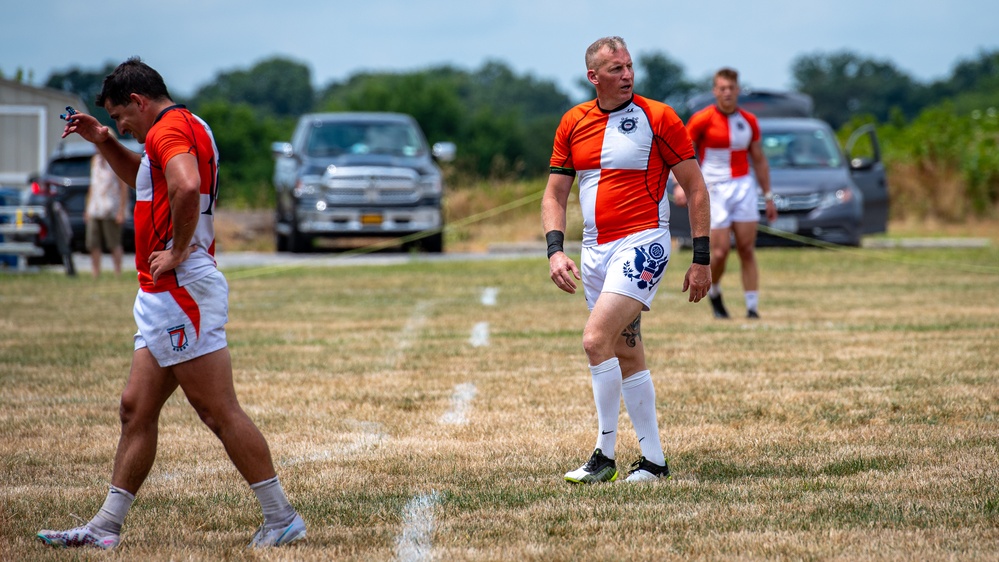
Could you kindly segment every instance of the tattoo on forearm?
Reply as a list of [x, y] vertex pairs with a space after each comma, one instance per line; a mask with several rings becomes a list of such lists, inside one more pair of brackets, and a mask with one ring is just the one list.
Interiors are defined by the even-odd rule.
[[641, 315], [639, 314], [636, 318], [621, 334], [626, 339], [626, 344], [630, 347], [634, 347], [637, 345], [637, 341], [641, 339], [640, 325]]

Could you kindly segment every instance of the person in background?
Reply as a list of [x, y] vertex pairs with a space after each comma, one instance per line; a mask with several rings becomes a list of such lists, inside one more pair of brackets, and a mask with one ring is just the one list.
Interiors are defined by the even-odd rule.
[[[767, 220], [772, 223], [778, 218], [772, 195], [768, 162], [762, 149], [760, 131], [754, 115], [738, 106], [739, 87], [737, 71], [724, 67], [716, 73], [713, 80], [713, 93], [717, 103], [695, 113], [688, 121], [687, 129], [696, 148], [704, 179], [707, 183], [711, 204], [711, 229], [710, 234], [712, 283], [709, 294], [714, 316], [721, 319], [730, 318], [722, 297], [721, 282], [734, 238], [740, 261], [747, 319], [759, 319], [759, 274], [755, 251], [759, 216], [757, 179], [765, 201]], [[679, 185], [673, 192], [677, 206], [686, 206], [687, 196], [683, 182], [677, 177]]]
[[101, 269], [101, 259], [103, 248], [107, 247], [112, 256], [114, 274], [120, 275], [123, 255], [122, 232], [128, 198], [128, 185], [117, 176], [99, 151], [91, 159], [90, 181], [84, 214], [85, 224], [85, 242], [91, 256], [92, 272], [94, 278], [99, 278]]

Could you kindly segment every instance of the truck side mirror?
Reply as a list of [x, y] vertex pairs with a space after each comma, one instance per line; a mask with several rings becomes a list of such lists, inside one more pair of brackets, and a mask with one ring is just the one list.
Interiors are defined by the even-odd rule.
[[456, 155], [456, 145], [452, 142], [436, 142], [432, 148], [432, 153], [433, 157], [440, 161], [445, 162], [453, 161]]
[[291, 143], [287, 142], [274, 142], [271, 146], [271, 152], [274, 157], [288, 157], [293, 156], [294, 152]]

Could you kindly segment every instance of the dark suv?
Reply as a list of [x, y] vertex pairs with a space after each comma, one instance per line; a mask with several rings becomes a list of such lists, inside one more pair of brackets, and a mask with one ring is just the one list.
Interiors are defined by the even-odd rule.
[[[762, 147], [769, 163], [772, 189], [779, 216], [775, 223], [768, 224], [765, 217], [765, 202], [761, 197], [759, 203], [761, 227], [757, 245], [799, 245], [803, 237], [841, 245], [859, 246], [863, 234], [886, 232], [889, 199], [885, 172], [876, 135], [872, 126], [860, 127], [841, 148], [831, 127], [823, 121], [811, 117], [811, 98], [800, 93], [752, 92], [740, 94], [739, 106], [759, 116]], [[688, 213], [671, 202], [670, 223], [672, 236], [684, 244], [690, 237]], [[713, 96], [706, 94], [693, 98], [687, 105], [692, 112], [715, 102]], [[672, 195], [673, 182], [667, 188]]]
[[[58, 225], [54, 225], [51, 217], [62, 215], [62, 223], [69, 224], [68, 251], [85, 251], [85, 226], [84, 215], [89, 187], [91, 160], [96, 150], [93, 144], [86, 142], [67, 142], [59, 145], [51, 156], [43, 173], [31, 182], [31, 191], [25, 204], [43, 206], [46, 210], [46, 215], [41, 221], [41, 230], [37, 242], [45, 252], [44, 261], [55, 264], [61, 261], [57, 235], [59, 231]], [[126, 206], [126, 218], [123, 227], [123, 244], [127, 252], [134, 252], [134, 230], [131, 211], [134, 207], [134, 189], [129, 189], [130, 202]], [[133, 140], [121, 140], [125, 146], [138, 153], [142, 154], [143, 146]]]

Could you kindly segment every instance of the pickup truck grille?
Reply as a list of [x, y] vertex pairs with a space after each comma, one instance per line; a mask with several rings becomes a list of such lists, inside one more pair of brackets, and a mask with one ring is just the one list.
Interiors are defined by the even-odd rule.
[[416, 203], [420, 198], [421, 194], [418, 188], [418, 178], [415, 172], [409, 173], [394, 170], [389, 172], [377, 170], [362, 169], [355, 172], [349, 170], [324, 176], [323, 187], [324, 197], [328, 203], [344, 205], [387, 204], [399, 204]]

